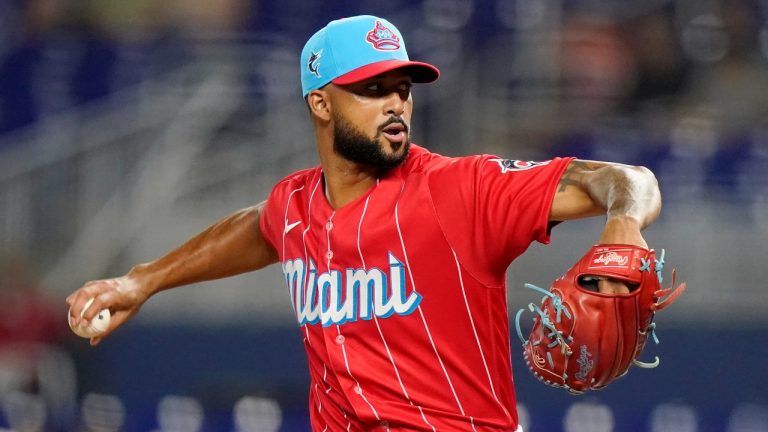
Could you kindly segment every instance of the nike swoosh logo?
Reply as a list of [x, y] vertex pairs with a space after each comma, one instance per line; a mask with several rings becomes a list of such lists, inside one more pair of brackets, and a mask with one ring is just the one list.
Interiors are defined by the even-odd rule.
[[284, 233], [285, 234], [286, 234], [302, 222], [298, 221], [293, 223], [292, 223], [285, 226]]

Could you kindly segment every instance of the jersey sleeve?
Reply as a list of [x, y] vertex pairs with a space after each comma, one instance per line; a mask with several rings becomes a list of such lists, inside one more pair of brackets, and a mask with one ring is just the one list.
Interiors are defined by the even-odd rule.
[[275, 250], [280, 251], [278, 247], [280, 238], [277, 234], [283, 226], [283, 222], [276, 212], [278, 207], [277, 202], [279, 202], [277, 187], [275, 187], [271, 192], [268, 197], [260, 215], [259, 227], [264, 238]]
[[560, 158], [539, 162], [505, 159], [488, 155], [454, 159], [430, 174], [430, 187], [434, 205], [444, 233], [463, 263], [474, 275], [482, 280], [500, 284], [506, 269], [512, 260], [524, 252], [533, 241], [549, 243], [549, 213], [559, 180], [572, 158]]

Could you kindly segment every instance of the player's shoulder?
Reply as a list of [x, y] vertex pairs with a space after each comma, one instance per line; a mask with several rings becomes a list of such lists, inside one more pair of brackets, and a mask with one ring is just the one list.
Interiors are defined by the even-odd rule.
[[446, 173], [452, 173], [456, 174], [466, 170], [468, 172], [476, 169], [491, 160], [498, 157], [493, 155], [485, 154], [480, 154], [460, 156], [447, 156], [413, 145], [413, 149], [409, 158], [409, 162], [412, 172], [422, 172], [428, 175]]
[[313, 167], [300, 170], [287, 175], [275, 183], [270, 196], [288, 194], [294, 191], [308, 188], [311, 183], [321, 174], [321, 170], [320, 166]]
[[419, 172], [428, 173], [447, 168], [468, 157], [456, 157], [446, 156], [429, 150], [416, 144], [412, 144], [408, 159], [406, 165], [409, 171], [414, 172]]
[[499, 174], [506, 175], [517, 173], [534, 174], [546, 172], [552, 169], [559, 169], [560, 165], [567, 164], [574, 158], [570, 157], [557, 157], [549, 159], [533, 160], [506, 158], [491, 154], [476, 154], [458, 157], [440, 157], [429, 162], [425, 171], [436, 173], [449, 172], [453, 174], [472, 173], [487, 175]]
[[443, 189], [449, 192], [454, 192], [458, 184], [470, 187], [483, 183], [524, 184], [534, 178], [547, 178], [555, 176], [559, 177], [573, 158], [564, 158], [556, 157], [551, 159], [535, 160], [527, 160], [506, 158], [491, 154], [477, 154], [462, 156], [450, 157], [428, 152], [420, 155], [419, 168], [410, 172], [421, 171], [429, 180], [432, 190]]
[[287, 175], [278, 181], [276, 185], [290, 184], [291, 185], [302, 184], [307, 182], [318, 173], [321, 169], [319, 165], [317, 166], [311, 167], [296, 171]]

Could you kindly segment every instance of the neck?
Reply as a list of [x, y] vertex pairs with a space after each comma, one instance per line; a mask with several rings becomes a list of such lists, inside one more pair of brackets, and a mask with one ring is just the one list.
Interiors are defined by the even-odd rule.
[[324, 176], [326, 197], [333, 208], [337, 209], [351, 202], [365, 194], [376, 182], [379, 177], [379, 173], [369, 167], [364, 167], [344, 159], [334, 154], [330, 157], [323, 157], [321, 154], [321, 164]]
[[374, 186], [383, 173], [379, 169], [363, 164], [356, 163], [344, 158], [334, 151], [332, 127], [318, 122], [315, 126], [316, 141], [320, 162], [324, 177], [324, 193], [329, 203], [334, 209], [338, 209], [363, 196], [370, 188]]

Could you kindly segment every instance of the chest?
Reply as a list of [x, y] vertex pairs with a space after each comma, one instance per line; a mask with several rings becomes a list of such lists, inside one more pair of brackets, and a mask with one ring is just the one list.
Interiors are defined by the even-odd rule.
[[378, 268], [385, 272], [393, 263], [393, 259], [402, 263], [409, 256], [434, 255], [443, 239], [441, 228], [425, 180], [413, 175], [408, 181], [382, 181], [366, 194], [341, 209], [331, 209], [318, 187], [285, 203], [286, 213], [285, 228], [281, 248], [281, 261], [300, 259], [307, 263], [312, 260], [319, 272], [335, 270]]

